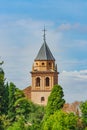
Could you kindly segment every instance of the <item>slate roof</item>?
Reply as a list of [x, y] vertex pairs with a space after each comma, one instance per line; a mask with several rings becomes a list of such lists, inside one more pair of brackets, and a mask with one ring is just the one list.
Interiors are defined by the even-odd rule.
[[44, 42], [41, 47], [35, 59], [36, 60], [55, 60], [55, 59], [52, 54], [45, 40], [44, 41]]

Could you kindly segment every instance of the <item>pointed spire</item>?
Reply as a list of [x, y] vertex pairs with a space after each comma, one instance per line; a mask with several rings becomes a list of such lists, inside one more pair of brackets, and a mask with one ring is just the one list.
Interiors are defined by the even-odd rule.
[[45, 31], [46, 33], [45, 27], [44, 25], [44, 31], [43, 29], [44, 33], [43, 38], [44, 42], [39, 51], [37, 56], [36, 56], [35, 60], [55, 60], [55, 59], [52, 54], [46, 42], [46, 39], [45, 35], [46, 37]]
[[45, 43], [47, 42], [43, 43], [35, 59], [36, 60], [55, 60], [55, 59], [52, 54], [47, 44]]

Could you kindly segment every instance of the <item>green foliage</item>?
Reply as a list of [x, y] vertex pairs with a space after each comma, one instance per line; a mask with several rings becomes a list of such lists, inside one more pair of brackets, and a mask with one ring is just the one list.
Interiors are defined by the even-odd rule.
[[76, 130], [77, 128], [78, 116], [76, 115], [73, 114], [75, 113], [70, 113], [66, 115], [65, 121], [67, 128], [67, 130], [69, 129], [70, 130]]
[[62, 111], [57, 111], [52, 115], [50, 115], [48, 119], [44, 122], [43, 127], [42, 129], [45, 130], [76, 130], [77, 129], [77, 125], [78, 117], [76, 116], [72, 113], [68, 114]]
[[15, 100], [16, 101], [21, 98], [25, 97], [23, 91], [17, 88], [15, 88], [15, 94], [14, 92]]
[[31, 110], [33, 110], [29, 115], [29, 122], [33, 125], [29, 128], [31, 128], [31, 130], [39, 130], [40, 129], [41, 130], [41, 124], [45, 111], [45, 110], [44, 106], [40, 106], [35, 104], [33, 104], [33, 109]]
[[9, 86], [9, 104], [8, 109], [9, 107], [8, 114], [9, 118], [12, 118], [13, 121], [15, 118], [15, 110], [14, 106], [15, 100], [15, 96], [16, 86], [11, 82]]
[[6, 92], [5, 87], [5, 82], [4, 84], [5, 78], [4, 79], [5, 75], [4, 72], [2, 68], [0, 68], [0, 114], [4, 114], [6, 110], [5, 106], [4, 108], [6, 102], [5, 101], [6, 97], [5, 92]]
[[0, 68], [0, 82], [4, 82], [4, 72], [2, 68]]
[[48, 101], [46, 109], [46, 115], [48, 115], [49, 117], [49, 115], [54, 113], [56, 111], [62, 108], [65, 102], [64, 98], [63, 100], [63, 96], [64, 96], [62, 87], [59, 85], [55, 85], [53, 88], [51, 93], [49, 97], [48, 96]]
[[1, 115], [0, 118], [0, 130], [6, 130], [9, 125], [10, 125], [10, 121], [7, 115]]
[[18, 116], [23, 115], [27, 120], [28, 115], [32, 110], [31, 109], [31, 105], [32, 105], [31, 101], [28, 101], [25, 97], [21, 97], [23, 98], [19, 98], [16, 102], [15, 100], [14, 108], [15, 107], [16, 116], [20, 117]]
[[20, 117], [18, 121], [13, 123], [12, 126], [8, 127], [8, 129], [6, 130], [27, 130], [25, 126], [25, 123], [22, 117], [21, 118]]
[[3, 113], [7, 115], [8, 113], [9, 101], [9, 86], [7, 82], [5, 85], [5, 90], [4, 94], [5, 98], [4, 96], [5, 101], [4, 99], [5, 103], [5, 105], [4, 110], [5, 108], [5, 113]]
[[82, 114], [82, 119], [85, 126], [87, 126], [87, 101], [84, 102], [80, 104], [82, 105], [80, 106]]
[[0, 130], [4, 130], [4, 125], [3, 124], [2, 117], [0, 115]]
[[41, 122], [43, 118], [44, 114], [44, 108], [45, 107], [34, 104], [30, 101], [29, 101], [25, 98], [21, 98], [16, 101], [14, 106], [16, 107], [16, 121], [14, 121], [10, 127], [9, 126], [7, 130], [23, 130], [21, 129], [26, 130], [41, 130]]

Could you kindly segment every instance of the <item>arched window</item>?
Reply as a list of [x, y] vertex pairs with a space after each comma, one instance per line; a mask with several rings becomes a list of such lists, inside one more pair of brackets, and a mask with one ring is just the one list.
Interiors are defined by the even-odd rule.
[[36, 79], [36, 86], [40, 86], [40, 78], [38, 76]]
[[41, 97], [41, 102], [45, 101], [45, 98], [43, 97]]
[[46, 77], [46, 86], [49, 86], [49, 77]]

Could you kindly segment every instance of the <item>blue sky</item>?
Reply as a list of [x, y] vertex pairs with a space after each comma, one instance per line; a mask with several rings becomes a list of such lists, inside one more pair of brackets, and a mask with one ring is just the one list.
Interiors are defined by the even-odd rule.
[[57, 63], [59, 72], [60, 72], [59, 79], [59, 83], [63, 87], [64, 91], [65, 98], [67, 102], [72, 102], [77, 100], [79, 101], [83, 101], [87, 99], [87, 93], [86, 95], [87, 89], [87, 12], [87, 0], [72, 0], [74, 1], [68, 0], [42, 0], [44, 1], [38, 0], [4, 0], [2, 1], [0, 0], [0, 56], [3, 61], [4, 59], [4, 63], [3, 68], [4, 68], [6, 77], [9, 82], [11, 81], [15, 83], [18, 88], [22, 89], [26, 87], [31, 84], [31, 78], [30, 73], [34, 59], [36, 56], [43, 42], [43, 28], [45, 24], [45, 26], [47, 30], [46, 33], [46, 39], [47, 43], [55, 58]]

